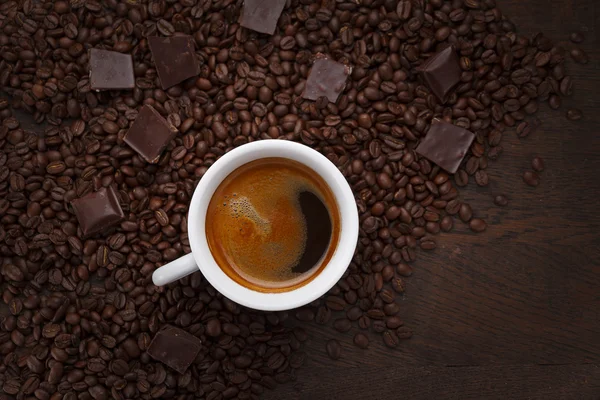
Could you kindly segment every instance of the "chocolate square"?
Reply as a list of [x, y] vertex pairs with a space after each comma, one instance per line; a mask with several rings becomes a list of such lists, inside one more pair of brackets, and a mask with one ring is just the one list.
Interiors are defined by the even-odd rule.
[[90, 85], [91, 89], [96, 90], [125, 89], [133, 89], [135, 85], [135, 81], [133, 69], [133, 63], [131, 55], [112, 51], [97, 49], [91, 49], [89, 58], [90, 68]]
[[336, 62], [324, 57], [318, 57], [314, 62], [308, 77], [303, 95], [304, 99], [315, 100], [324, 95], [330, 102], [335, 103], [345, 87], [347, 78], [351, 72], [351, 68], [341, 63]]
[[139, 154], [143, 158], [150, 163], [157, 163], [161, 154], [170, 141], [171, 141], [179, 131], [166, 120], [150, 105], [144, 105], [141, 109], [136, 119], [125, 135], [123, 140]]
[[114, 225], [122, 221], [125, 217], [118, 200], [117, 194], [111, 185], [107, 188], [102, 187], [98, 191], [90, 193], [80, 198], [72, 200], [71, 203], [80, 226], [84, 239], [101, 232]]
[[244, 0], [244, 3], [241, 15], [239, 21], [242, 26], [255, 31], [272, 35], [276, 28], [278, 20], [281, 14], [286, 2], [285, 0]]
[[460, 67], [459, 58], [451, 45], [443, 50], [435, 54], [425, 61], [418, 69], [421, 73], [426, 84], [435, 96], [443, 103], [447, 100], [447, 96], [454, 86], [460, 82], [462, 71]]
[[426, 135], [420, 142], [415, 151], [422, 155], [450, 173], [455, 173], [458, 169], [462, 161], [475, 137], [473, 133], [460, 127], [435, 119]]
[[183, 330], [173, 326], [167, 325], [157, 333], [150, 344], [147, 352], [152, 358], [165, 364], [181, 374], [183, 374], [196, 358], [202, 347], [201, 340], [195, 336]]
[[200, 73], [200, 65], [195, 55], [194, 40], [190, 35], [184, 36], [162, 37], [148, 37], [148, 41], [160, 80], [163, 89], [167, 89], [187, 79], [195, 76]]

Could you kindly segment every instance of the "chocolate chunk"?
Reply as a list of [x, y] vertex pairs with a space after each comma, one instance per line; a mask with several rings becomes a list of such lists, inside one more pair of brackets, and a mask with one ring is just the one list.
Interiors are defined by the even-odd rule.
[[97, 49], [91, 49], [89, 61], [90, 65], [90, 87], [94, 90], [123, 89], [133, 89], [135, 84], [133, 68], [133, 63], [131, 55], [117, 52]]
[[202, 347], [200, 339], [193, 335], [179, 328], [167, 324], [164, 328], [157, 332], [150, 345], [147, 352], [152, 358], [165, 364], [181, 374], [183, 374], [196, 358]]
[[150, 105], [143, 106], [133, 124], [124, 136], [124, 141], [144, 158], [148, 163], [157, 163], [162, 152], [168, 144], [175, 136], [178, 130], [166, 120]]
[[83, 234], [84, 238], [86, 238], [101, 232], [114, 225], [120, 222], [124, 219], [124, 214], [119, 203], [115, 190], [110, 186], [107, 188], [102, 187], [98, 191], [90, 193], [80, 198], [72, 200], [71, 203]]
[[467, 152], [475, 137], [473, 133], [460, 127], [442, 121], [434, 120], [429, 130], [416, 149], [417, 152], [447, 171], [451, 173], [455, 173]]
[[285, 0], [244, 0], [244, 4], [239, 22], [244, 27], [255, 31], [272, 35], [274, 32], [278, 21], [286, 2]]
[[452, 89], [461, 80], [461, 70], [458, 56], [451, 45], [445, 49], [435, 54], [425, 61], [418, 69], [421, 73], [425, 82], [435, 96], [439, 98], [442, 103], [445, 102], [449, 93]]
[[148, 37], [148, 42], [160, 80], [162, 88], [166, 89], [179, 83], [200, 73], [200, 65], [195, 55], [194, 48], [194, 39], [190, 36], [174, 36], [172, 37]]
[[351, 68], [345, 65], [328, 59], [322, 56], [317, 58], [314, 62], [308, 77], [303, 95], [304, 99], [315, 100], [324, 95], [330, 102], [335, 103], [340, 95], [344, 90], [347, 78], [351, 72]]

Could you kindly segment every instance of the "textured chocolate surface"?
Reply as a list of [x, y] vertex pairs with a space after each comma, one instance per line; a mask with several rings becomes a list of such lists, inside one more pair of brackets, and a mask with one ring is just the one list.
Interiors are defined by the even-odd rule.
[[72, 200], [71, 203], [83, 234], [84, 238], [95, 235], [120, 222], [124, 219], [124, 214], [119, 203], [115, 190], [110, 186], [107, 188], [102, 187], [98, 191], [90, 193], [80, 198]]
[[166, 120], [151, 106], [145, 105], [140, 111], [136, 119], [133, 124], [125, 135], [124, 142], [134, 149], [143, 158], [148, 162], [153, 163], [158, 162], [161, 154], [170, 141], [179, 131]]
[[347, 78], [351, 71], [351, 69], [345, 65], [331, 60], [325, 57], [319, 57], [314, 62], [308, 77], [303, 95], [303, 99], [316, 100], [323, 95], [331, 102], [335, 103], [345, 87]]
[[274, 33], [277, 23], [285, 4], [285, 0], [245, 0], [240, 21], [241, 26], [255, 31], [272, 35]]
[[467, 152], [475, 136], [472, 132], [457, 126], [437, 120], [432, 123], [427, 134], [421, 141], [416, 149], [417, 153], [421, 154], [447, 171], [451, 173], [455, 173]]
[[149, 37], [148, 42], [160, 80], [163, 89], [167, 89], [187, 79], [198, 75], [200, 71], [200, 66], [194, 51], [194, 39], [190, 36], [174, 36], [172, 37]]
[[426, 84], [437, 98], [444, 103], [453, 87], [460, 82], [461, 70], [458, 57], [453, 47], [450, 46], [435, 54], [425, 61], [418, 69], [421, 73]]
[[195, 359], [202, 347], [201, 340], [195, 336], [179, 328], [167, 324], [163, 329], [156, 333], [147, 351], [152, 358], [163, 363], [172, 368], [181, 374], [183, 374]]
[[135, 85], [132, 56], [128, 54], [123, 54], [118, 52], [98, 49], [91, 49], [89, 62], [90, 64], [90, 85], [91, 89], [96, 90], [125, 89], [133, 89]]

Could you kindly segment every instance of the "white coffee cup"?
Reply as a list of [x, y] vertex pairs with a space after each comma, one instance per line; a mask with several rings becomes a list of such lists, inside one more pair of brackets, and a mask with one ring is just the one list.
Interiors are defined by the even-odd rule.
[[[304, 145], [284, 140], [262, 140], [243, 145], [224, 155], [211, 166], [201, 180], [196, 188], [191, 201], [188, 216], [188, 233], [192, 252], [159, 268], [153, 273], [153, 283], [158, 286], [167, 284], [200, 270], [209, 283], [222, 294], [233, 301], [250, 308], [268, 311], [292, 309], [307, 304], [326, 293], [343, 275], [352, 259], [357, 242], [359, 229], [358, 214], [353, 194], [347, 182], [335, 165], [320, 153]], [[245, 287], [236, 282], [221, 270], [210, 251], [207, 240], [205, 223], [208, 206], [215, 191], [224, 179], [235, 170], [243, 165], [255, 160], [270, 157], [277, 157], [290, 159], [304, 164], [322, 177], [331, 190], [337, 203], [341, 222], [339, 239], [335, 247], [335, 252], [326, 266], [313, 280], [303, 286], [287, 292], [269, 293], [259, 292]]]

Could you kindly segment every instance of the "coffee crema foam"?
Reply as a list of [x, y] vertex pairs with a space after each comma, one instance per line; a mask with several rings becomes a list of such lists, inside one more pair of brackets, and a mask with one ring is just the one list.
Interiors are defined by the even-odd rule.
[[[280, 289], [301, 284], [319, 270], [330, 243], [330, 235], [317, 258], [304, 271], [300, 261], [306, 260], [307, 240], [307, 216], [303, 210], [301, 198], [306, 198], [306, 193], [311, 193], [319, 199], [323, 208], [333, 197], [325, 183], [315, 182], [315, 177], [309, 175], [309, 169], [301, 164], [289, 160], [276, 158], [267, 158], [250, 163], [233, 172], [221, 184], [213, 196], [207, 212], [206, 229], [210, 248], [218, 264], [229, 275], [238, 275], [254, 289]], [[328, 228], [331, 232], [331, 221]]]

